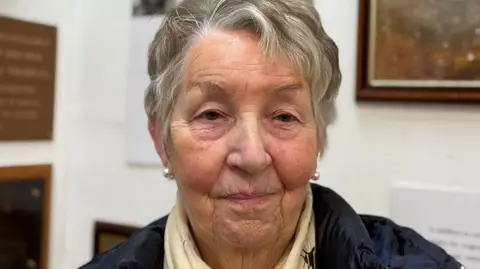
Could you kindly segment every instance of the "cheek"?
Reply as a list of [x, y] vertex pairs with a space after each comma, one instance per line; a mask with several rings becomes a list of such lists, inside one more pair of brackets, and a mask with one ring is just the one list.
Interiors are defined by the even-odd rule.
[[317, 165], [317, 148], [316, 143], [311, 141], [316, 141], [314, 136], [309, 136], [297, 138], [295, 140], [283, 141], [276, 141], [272, 146], [271, 153], [274, 166], [280, 179], [285, 187], [286, 191], [292, 191], [303, 188], [308, 182], [314, 173]]
[[208, 195], [214, 187], [221, 172], [223, 166], [224, 154], [221, 145], [219, 147], [218, 143], [199, 141], [194, 138], [188, 130], [184, 129], [172, 130], [172, 139], [174, 151], [171, 162], [177, 183], [185, 192], [193, 192], [197, 195]]

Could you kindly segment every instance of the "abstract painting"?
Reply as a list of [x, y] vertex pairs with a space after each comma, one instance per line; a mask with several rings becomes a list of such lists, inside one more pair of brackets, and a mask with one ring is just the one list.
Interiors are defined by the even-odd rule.
[[359, 16], [357, 78], [357, 99], [391, 99], [439, 101], [480, 101], [480, 15], [480, 0], [464, 0], [460, 1], [450, 0], [377, 0], [365, 1], [361, 0], [359, 6], [360, 12]]

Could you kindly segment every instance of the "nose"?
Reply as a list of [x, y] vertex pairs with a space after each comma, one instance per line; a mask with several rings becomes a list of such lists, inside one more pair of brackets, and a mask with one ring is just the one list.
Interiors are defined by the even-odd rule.
[[230, 143], [230, 151], [227, 157], [227, 163], [229, 166], [237, 168], [251, 175], [259, 173], [263, 171], [271, 164], [272, 160], [270, 154], [266, 151], [265, 144], [265, 135], [257, 119], [252, 118], [241, 121], [235, 128], [234, 134], [232, 135]]

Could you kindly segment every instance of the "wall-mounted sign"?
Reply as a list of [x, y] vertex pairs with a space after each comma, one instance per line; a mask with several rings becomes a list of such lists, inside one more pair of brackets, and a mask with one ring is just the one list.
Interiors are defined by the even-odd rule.
[[399, 183], [392, 189], [391, 204], [391, 218], [400, 225], [410, 227], [421, 234], [427, 239], [441, 247], [448, 253], [453, 256], [467, 268], [476, 269], [480, 269], [480, 192], [468, 190], [456, 190], [451, 186], [444, 187], [427, 185], [421, 185], [409, 183]]
[[48, 269], [48, 264], [49, 230], [50, 208], [51, 184], [51, 165], [43, 165], [41, 166], [26, 166], [4, 167], [0, 168], [0, 268]]
[[161, 167], [161, 161], [156, 151], [148, 131], [147, 125], [148, 121], [144, 107], [144, 94], [146, 89], [150, 82], [148, 71], [148, 60], [147, 58], [149, 45], [153, 41], [155, 34], [165, 17], [165, 13], [171, 5], [172, 1], [148, 1], [138, 0], [133, 1], [130, 40], [128, 76], [127, 88], [126, 121], [126, 155], [127, 163], [134, 165]]
[[55, 27], [8, 18], [0, 16], [0, 141], [47, 140], [52, 140], [55, 83], [56, 49], [57, 31]]

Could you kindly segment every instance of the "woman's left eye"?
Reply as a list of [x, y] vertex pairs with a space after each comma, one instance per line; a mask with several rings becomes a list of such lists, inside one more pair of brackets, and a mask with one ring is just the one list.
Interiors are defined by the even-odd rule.
[[294, 116], [290, 114], [286, 113], [282, 113], [282, 114], [277, 115], [273, 118], [282, 122], [288, 123], [293, 121], [297, 121], [298, 119]]

